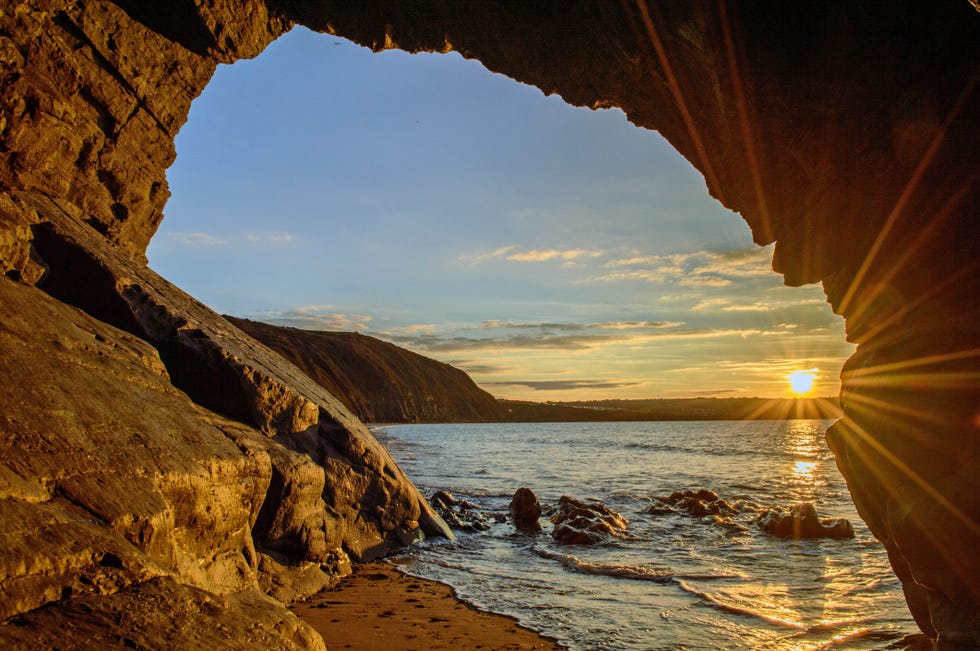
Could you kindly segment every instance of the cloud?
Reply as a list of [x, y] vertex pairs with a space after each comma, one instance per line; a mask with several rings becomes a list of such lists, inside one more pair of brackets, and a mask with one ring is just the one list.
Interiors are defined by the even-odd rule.
[[512, 371], [512, 368], [497, 365], [475, 362], [471, 360], [447, 360], [446, 363], [462, 370], [469, 374], [484, 374], [489, 375]]
[[244, 236], [245, 240], [254, 244], [263, 244], [276, 245], [287, 244], [294, 239], [293, 234], [286, 232], [268, 232], [266, 233], [249, 233]]
[[618, 321], [614, 322], [608, 322], [594, 323], [589, 326], [594, 328], [622, 330], [627, 329], [656, 329], [677, 327], [683, 325], [683, 322], [669, 321]]
[[704, 299], [694, 305], [691, 309], [696, 311], [713, 309], [717, 308], [720, 309], [725, 306], [730, 305], [730, 301], [728, 299], [720, 298], [712, 298], [710, 299]]
[[645, 255], [637, 254], [607, 261], [601, 266], [609, 271], [588, 278], [593, 282], [644, 281], [654, 283], [667, 283], [690, 287], [725, 287], [740, 279], [772, 276], [771, 261], [772, 252], [770, 248], [750, 248], [725, 251], [698, 251], [660, 255]]
[[534, 249], [523, 252], [512, 253], [506, 256], [506, 260], [525, 262], [543, 262], [557, 258], [566, 261], [572, 261], [582, 257], [595, 258], [603, 254], [599, 251], [576, 249], [563, 250], [549, 249], [543, 250]]
[[772, 250], [767, 247], [764, 248], [754, 248], [717, 252], [702, 252], [700, 265], [693, 270], [696, 275], [719, 275], [733, 277], [764, 277], [774, 274], [771, 265]]
[[586, 282], [610, 282], [636, 280], [652, 283], [663, 283], [668, 277], [654, 268], [647, 270], [632, 270], [611, 272], [589, 278]]
[[540, 249], [522, 250], [518, 245], [507, 245], [490, 252], [466, 256], [460, 256], [461, 260], [472, 263], [478, 263], [493, 259], [503, 259], [516, 262], [544, 262], [552, 260], [561, 260], [568, 265], [579, 259], [588, 258], [596, 258], [603, 255], [602, 251], [582, 249]]
[[583, 389], [615, 389], [636, 386], [641, 383], [635, 382], [597, 381], [589, 380], [553, 380], [551, 381], [516, 381], [482, 382], [481, 385], [492, 386], [522, 386], [538, 391], [561, 391]]
[[711, 298], [702, 300], [693, 306], [691, 310], [719, 310], [725, 312], [767, 312], [807, 305], [824, 305], [825, 301], [818, 298], [807, 298], [782, 300], [774, 299], [738, 304], [724, 298]]
[[568, 332], [573, 332], [596, 329], [603, 330], [636, 330], [670, 328], [682, 325], [682, 322], [666, 321], [618, 321], [596, 322], [587, 324], [575, 322], [560, 323], [556, 322], [517, 322], [493, 320], [488, 320], [481, 323], [481, 329], [501, 329], [534, 330]]
[[690, 393], [691, 397], [711, 397], [737, 393], [741, 390], [735, 389], [720, 389], [718, 390], [709, 390], [691, 391]]
[[222, 246], [229, 244], [227, 240], [202, 232], [167, 232], [161, 234], [165, 237], [180, 245], [189, 246], [203, 246], [207, 247]]
[[507, 350], [585, 350], [593, 348], [603, 343], [608, 343], [611, 338], [598, 335], [559, 335], [543, 333], [538, 335], [517, 335], [501, 337], [481, 337], [424, 335], [413, 337], [389, 337], [394, 343], [410, 348], [434, 353], [443, 352], [486, 350], [502, 351]]
[[627, 258], [612, 260], [602, 265], [607, 268], [615, 268], [628, 266], [649, 265], [660, 265], [666, 256], [634, 256]]
[[201, 232], [164, 232], [162, 236], [179, 245], [198, 247], [211, 247], [224, 246], [235, 243], [245, 242], [249, 244], [274, 245], [281, 245], [290, 243], [294, 238], [293, 234], [286, 232], [248, 233], [226, 237], [221, 237]]
[[528, 323], [492, 320], [486, 320], [481, 323], [481, 329], [516, 329], [529, 330], [527, 329], [558, 331], [580, 331], [586, 328], [582, 323]]
[[486, 253], [467, 256], [460, 256], [461, 260], [472, 263], [477, 263], [496, 258], [501, 258], [507, 255], [511, 251], [515, 250], [517, 247], [513, 245], [501, 247], [493, 251]]
[[411, 324], [413, 325], [395, 326], [378, 333], [381, 336], [387, 336], [391, 337], [402, 336], [435, 335], [438, 331], [436, 324]]
[[363, 331], [368, 330], [372, 317], [366, 315], [332, 312], [333, 307], [328, 305], [308, 305], [281, 311], [267, 311], [245, 317], [275, 325], [291, 327], [307, 330], [338, 331]]
[[733, 284], [730, 279], [707, 276], [685, 276], [676, 281], [678, 285], [688, 287], [725, 287]]
[[404, 336], [380, 335], [394, 343], [414, 350], [435, 353], [489, 350], [497, 352], [521, 350], [548, 350], [583, 351], [611, 345], [636, 345], [656, 340], [679, 339], [705, 339], [736, 336], [744, 338], [769, 334], [788, 334], [784, 331], [770, 332], [758, 329], [680, 328], [681, 323], [663, 322], [663, 326], [641, 329], [597, 328], [593, 330], [586, 329], [572, 334], [561, 331], [555, 332], [542, 329], [536, 332], [486, 337], [432, 335]]

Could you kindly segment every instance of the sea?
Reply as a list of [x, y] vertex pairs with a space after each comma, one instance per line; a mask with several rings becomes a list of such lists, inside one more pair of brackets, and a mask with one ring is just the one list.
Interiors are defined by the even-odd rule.
[[[815, 649], [887, 649], [917, 631], [884, 550], [858, 516], [823, 436], [831, 420], [396, 425], [372, 428], [427, 498], [440, 489], [468, 502], [492, 524], [485, 531], [460, 532], [455, 542], [432, 538], [391, 559], [405, 573], [450, 584], [460, 598], [483, 610], [504, 614], [574, 650]], [[541, 534], [520, 533], [503, 517], [517, 488], [529, 487], [547, 511], [563, 495], [604, 504], [629, 520], [626, 534], [591, 546], [558, 544], [550, 535], [553, 525], [543, 516]], [[801, 501], [814, 504], [820, 517], [848, 518], [855, 530], [854, 539], [783, 540], [762, 532], [754, 522], [764, 508], [787, 508]], [[685, 513], [648, 513], [659, 495], [709, 488], [739, 511], [729, 523]]]

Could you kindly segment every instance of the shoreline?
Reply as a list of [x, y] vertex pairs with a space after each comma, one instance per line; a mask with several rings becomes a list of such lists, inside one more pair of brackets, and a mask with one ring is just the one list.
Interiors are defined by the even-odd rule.
[[515, 650], [536, 649], [557, 651], [566, 649], [555, 641], [519, 624], [514, 618], [477, 609], [458, 598], [450, 585], [405, 574], [382, 560], [355, 566], [353, 573], [333, 588], [291, 605], [290, 610], [317, 631], [330, 649], [383, 649], [387, 651], [480, 649], [502, 649]]

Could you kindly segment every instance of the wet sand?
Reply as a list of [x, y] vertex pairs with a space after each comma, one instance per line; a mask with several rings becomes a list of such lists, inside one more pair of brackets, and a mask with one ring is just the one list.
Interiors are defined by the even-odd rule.
[[478, 611], [457, 599], [451, 588], [443, 584], [402, 574], [386, 563], [376, 562], [355, 567], [355, 572], [332, 590], [319, 593], [305, 602], [294, 604], [291, 610], [322, 634], [329, 649], [404, 651], [423, 649], [458, 651], [464, 649], [507, 650], [539, 649], [554, 650], [563, 649], [553, 641], [523, 627], [510, 618]]

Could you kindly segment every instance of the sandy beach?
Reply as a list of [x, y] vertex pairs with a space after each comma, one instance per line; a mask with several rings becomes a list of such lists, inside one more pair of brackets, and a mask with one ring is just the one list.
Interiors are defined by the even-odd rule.
[[301, 603], [293, 604], [292, 611], [322, 634], [329, 649], [384, 649], [388, 651], [407, 651], [421, 649], [485, 649], [489, 650], [562, 649], [557, 643], [517, 624], [513, 619], [476, 610], [456, 598], [451, 588], [440, 583], [404, 575], [386, 563], [376, 562], [355, 567], [355, 572], [332, 590], [322, 592]]

